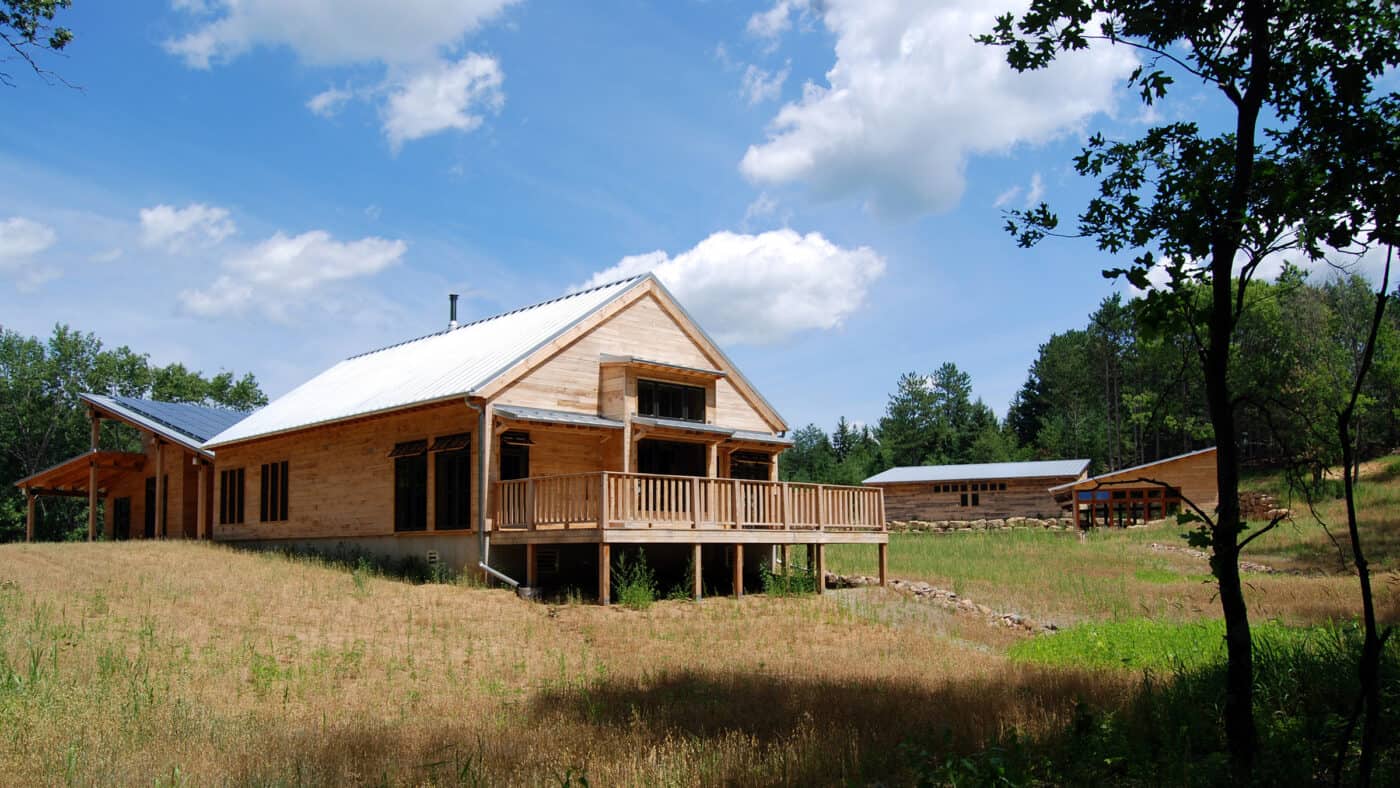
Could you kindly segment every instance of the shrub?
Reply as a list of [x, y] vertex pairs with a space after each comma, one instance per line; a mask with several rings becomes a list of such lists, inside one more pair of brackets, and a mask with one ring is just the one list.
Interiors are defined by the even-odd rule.
[[815, 593], [817, 589], [815, 576], [809, 569], [790, 567], [786, 573], [775, 573], [767, 566], [761, 566], [760, 575], [764, 593], [771, 596], [784, 597]]
[[626, 553], [619, 553], [612, 570], [615, 598], [618, 603], [629, 608], [639, 610], [647, 608], [657, 599], [657, 586], [653, 572], [646, 562], [645, 553], [638, 549], [635, 561], [629, 561]]

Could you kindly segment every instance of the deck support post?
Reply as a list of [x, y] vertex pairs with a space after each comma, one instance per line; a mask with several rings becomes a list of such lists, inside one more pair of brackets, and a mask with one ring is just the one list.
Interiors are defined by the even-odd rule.
[[29, 488], [25, 488], [26, 506], [26, 542], [33, 542], [35, 537], [36, 515], [36, 496]]
[[702, 597], [702, 545], [696, 542], [692, 549], [692, 593], [695, 601], [700, 601]]
[[791, 565], [791, 544], [783, 544], [781, 550], [783, 569], [783, 576], [790, 579], [791, 573], [790, 567]]
[[610, 576], [610, 545], [602, 542], [599, 546], [598, 559], [598, 596], [600, 604], [606, 606], [610, 604], [611, 581]]
[[537, 545], [532, 542], [528, 542], [525, 546], [526, 578], [526, 588], [535, 588], [537, 584]]
[[[95, 541], [96, 537], [97, 487], [97, 468], [95, 459], [90, 459], [88, 479], [89, 483], [88, 498], [88, 542]], [[90, 411], [91, 431], [90, 449], [94, 455], [98, 451], [100, 440], [100, 429], [101, 421], [95, 412]]]
[[820, 543], [813, 544], [815, 555], [815, 563], [814, 570], [817, 594], [825, 594], [825, 564], [824, 545]]
[[165, 502], [166, 496], [166, 475], [164, 461], [164, 443], [157, 438], [156, 449], [156, 459], [155, 476], [156, 480], [155, 503], [155, 535], [157, 539], [163, 539], [167, 537]]
[[888, 543], [880, 543], [878, 547], [879, 583], [881, 587], [887, 587], [888, 583]]
[[208, 469], [208, 463], [201, 459], [197, 459], [198, 467], [197, 492], [196, 533], [197, 539], [202, 540], [210, 538], [209, 528], [208, 493], [209, 478]]
[[743, 560], [744, 556], [742, 543], [733, 545], [733, 594], [735, 598], [743, 597]]

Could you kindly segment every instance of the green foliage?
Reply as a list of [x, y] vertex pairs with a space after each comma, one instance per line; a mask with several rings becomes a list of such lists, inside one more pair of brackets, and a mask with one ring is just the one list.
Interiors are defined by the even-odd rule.
[[686, 570], [681, 581], [670, 589], [666, 595], [667, 599], [673, 601], [693, 601], [695, 569], [693, 557], [686, 562]]
[[619, 552], [612, 568], [612, 575], [615, 599], [618, 604], [636, 610], [644, 610], [656, 601], [658, 590], [654, 574], [647, 563], [644, 551], [638, 549], [634, 559], [629, 560], [627, 552]]
[[785, 571], [775, 572], [765, 565], [760, 567], [760, 578], [764, 594], [769, 596], [786, 597], [813, 594], [817, 591], [815, 575], [809, 568], [791, 567]]
[[[73, 39], [72, 30], [61, 26], [55, 27], [50, 24], [59, 10], [71, 7], [71, 0], [0, 0], [0, 40], [9, 54], [19, 58], [32, 68], [41, 77], [47, 76], [47, 72], [34, 59], [35, 54], [44, 50], [56, 52], [63, 50]], [[0, 83], [11, 87], [14, 83], [12, 77], [8, 72], [0, 71]]]
[[[1183, 623], [1168, 622], [1155, 619], [1133, 618], [1081, 624], [1054, 634], [1018, 642], [1008, 652], [1013, 659], [1049, 664], [1172, 671], [1179, 668], [1196, 668], [1221, 662], [1224, 658], [1224, 623], [1218, 620]], [[1302, 629], [1286, 627], [1275, 622], [1262, 622], [1252, 627], [1256, 648], [1309, 648], [1336, 640], [1338, 631], [1332, 628]]]
[[[247, 410], [268, 402], [251, 373], [239, 377], [224, 371], [207, 379], [177, 363], [162, 367], [151, 364], [148, 357], [125, 346], [107, 350], [96, 336], [59, 324], [47, 341], [0, 328], [0, 542], [23, 538], [25, 502], [13, 482], [74, 456], [90, 446], [89, 422], [79, 394], [92, 393], [150, 398]], [[76, 528], [85, 528], [86, 502], [70, 499], [39, 499], [39, 537], [47, 539], [61, 538]], [[135, 431], [124, 425], [105, 421], [102, 434], [103, 448], [139, 450]]]

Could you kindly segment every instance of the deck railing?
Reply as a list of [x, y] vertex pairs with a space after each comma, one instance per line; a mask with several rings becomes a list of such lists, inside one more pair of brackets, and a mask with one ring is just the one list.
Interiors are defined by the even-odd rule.
[[614, 472], [591, 473], [537, 477], [495, 483], [494, 530], [505, 531], [597, 528], [720, 529], [839, 531], [885, 531], [882, 491], [875, 488]]

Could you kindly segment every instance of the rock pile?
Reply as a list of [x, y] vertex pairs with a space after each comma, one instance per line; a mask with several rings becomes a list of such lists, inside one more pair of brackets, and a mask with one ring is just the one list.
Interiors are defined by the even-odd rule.
[[892, 521], [887, 524], [890, 531], [947, 533], [1013, 529], [1073, 530], [1074, 526], [1071, 518], [1052, 518], [1012, 517], [1008, 518], [965, 520], [948, 520], [928, 521], [922, 520]]
[[[954, 611], [983, 617], [991, 624], [1034, 633], [1053, 632], [1059, 630], [1055, 624], [1047, 622], [1037, 622], [1015, 613], [999, 612], [960, 596], [952, 591], [935, 587], [926, 582], [891, 579], [888, 584], [891, 589], [909, 595], [918, 601], [936, 604]], [[878, 577], [827, 573], [825, 577], [826, 588], [840, 589], [879, 585]]]
[[[1159, 552], [1167, 552], [1180, 554], [1209, 561], [1210, 555], [1203, 551], [1186, 547], [1156, 543], [1150, 543], [1149, 549]], [[1274, 574], [1280, 571], [1271, 566], [1241, 559], [1239, 566], [1242, 571], [1265, 574]]]

